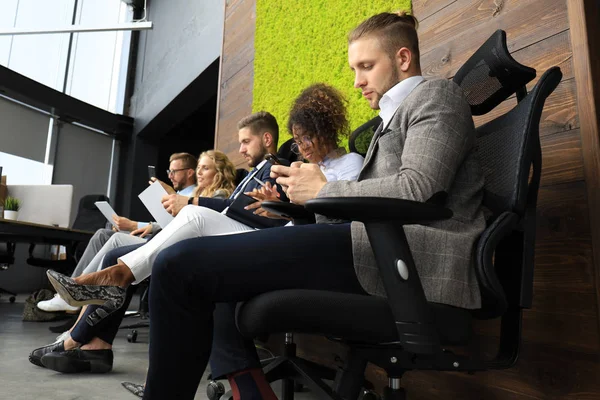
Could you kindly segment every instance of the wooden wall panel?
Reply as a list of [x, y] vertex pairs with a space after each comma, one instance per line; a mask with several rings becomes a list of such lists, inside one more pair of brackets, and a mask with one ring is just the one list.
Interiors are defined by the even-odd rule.
[[[543, 155], [542, 187], [539, 192], [533, 308], [524, 313], [522, 354], [517, 365], [509, 370], [480, 373], [473, 376], [455, 373], [419, 372], [407, 373], [403, 380], [411, 400], [448, 398], [483, 399], [600, 399], [600, 324], [594, 252], [600, 251], [592, 236], [600, 227], [590, 221], [590, 195], [596, 199], [597, 171], [593, 172], [594, 154], [584, 157], [587, 142], [597, 147], [597, 140], [592, 140], [597, 125], [590, 124], [589, 108], [581, 117], [581, 93], [592, 94], [592, 83], [585, 84], [586, 64], [579, 59], [574, 61], [574, 43], [585, 46], [580, 36], [584, 30], [578, 18], [568, 14], [571, 8], [581, 13], [580, 5], [567, 7], [567, 3], [576, 0], [413, 0], [413, 12], [420, 21], [421, 64], [424, 76], [451, 78], [472, 53], [498, 28], [507, 31], [508, 46], [515, 59], [536, 69], [539, 75], [528, 87], [532, 87], [547, 68], [558, 65], [563, 73], [563, 80], [547, 101], [541, 119], [540, 130]], [[239, 162], [235, 133], [237, 120], [251, 112], [254, 47], [255, 0], [229, 0], [226, 12], [216, 145]], [[346, 357], [346, 347], [317, 336], [296, 335], [299, 353], [309, 359], [334, 366]], [[492, 356], [498, 339], [498, 321], [477, 321], [475, 325], [476, 336], [472, 348]], [[514, 107], [516, 100], [512, 97], [486, 116], [476, 118], [476, 124], [482, 124]], [[366, 375], [380, 389], [387, 383], [383, 370], [370, 366]], [[281, 338], [277, 337], [271, 341], [275, 347]]]
[[238, 121], [252, 112], [252, 100], [255, 21], [256, 15], [256, 0], [228, 0], [226, 3], [222, 53], [216, 130], [215, 137], [215, 148], [225, 152], [237, 167], [246, 167], [246, 163], [238, 152], [239, 144], [237, 140], [237, 125]]

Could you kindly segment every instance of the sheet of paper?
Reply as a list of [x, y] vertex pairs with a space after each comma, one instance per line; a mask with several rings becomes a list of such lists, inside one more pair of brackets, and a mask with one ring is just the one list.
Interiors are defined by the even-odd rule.
[[107, 201], [98, 201], [94, 203], [96, 206], [110, 223], [114, 226], [116, 226], [115, 225], [112, 219], [114, 215], [118, 215]]
[[163, 229], [175, 218], [165, 210], [161, 202], [162, 197], [168, 194], [158, 181], [156, 181], [142, 192], [138, 196], [155, 220]]

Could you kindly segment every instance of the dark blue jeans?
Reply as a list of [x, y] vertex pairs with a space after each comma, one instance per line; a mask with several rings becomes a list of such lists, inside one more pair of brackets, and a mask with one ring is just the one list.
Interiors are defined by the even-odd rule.
[[[324, 225], [273, 228], [233, 235], [196, 238], [180, 242], [162, 251], [154, 263], [150, 292], [151, 331], [150, 336], [150, 362], [144, 399], [193, 399], [209, 358], [215, 375], [234, 372], [242, 368], [227, 356], [227, 347], [241, 349], [246, 353], [240, 365], [258, 366], [258, 360], [251, 340], [243, 339], [235, 326], [233, 304], [266, 292], [291, 288], [325, 290], [365, 294], [354, 273], [350, 228], [350, 224]], [[228, 304], [227, 308], [217, 314], [224, 319], [213, 318], [215, 304]], [[182, 332], [192, 339], [182, 344]], [[211, 344], [223, 343], [215, 347], [211, 358]]]

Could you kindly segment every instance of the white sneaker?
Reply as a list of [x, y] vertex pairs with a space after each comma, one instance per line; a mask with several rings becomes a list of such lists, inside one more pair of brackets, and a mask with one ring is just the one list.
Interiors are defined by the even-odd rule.
[[56, 295], [50, 300], [45, 301], [41, 301], [37, 303], [37, 307], [42, 310], [49, 312], [56, 312], [61, 311], [74, 312], [79, 310], [79, 307], [75, 307], [71, 306], [64, 301], [58, 294], [54, 294]]
[[63, 333], [56, 337], [56, 339], [54, 343], [58, 343], [66, 340], [70, 337], [70, 333], [68, 330], [64, 332]]

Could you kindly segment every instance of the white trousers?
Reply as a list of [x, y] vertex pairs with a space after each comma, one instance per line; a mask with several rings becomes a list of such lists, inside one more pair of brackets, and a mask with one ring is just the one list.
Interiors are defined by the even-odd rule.
[[189, 205], [184, 207], [170, 223], [143, 246], [123, 256], [118, 259], [130, 268], [135, 278], [134, 284], [138, 283], [150, 275], [155, 260], [160, 251], [182, 240], [199, 237], [240, 233], [256, 230], [211, 209], [199, 206]]
[[125, 246], [144, 243], [148, 240], [125, 233], [117, 232], [111, 236], [108, 240], [96, 254], [85, 268], [81, 275], [99, 271], [102, 265], [105, 254], [114, 249]]

